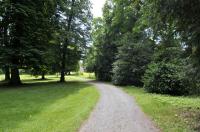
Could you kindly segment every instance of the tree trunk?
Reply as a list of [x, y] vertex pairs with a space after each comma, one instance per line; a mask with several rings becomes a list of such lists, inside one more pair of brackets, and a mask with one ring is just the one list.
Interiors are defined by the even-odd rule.
[[61, 70], [61, 75], [60, 82], [65, 82], [65, 72], [62, 68]]
[[11, 77], [10, 84], [13, 85], [20, 85], [21, 83], [20, 76], [19, 75], [19, 71], [17, 67], [18, 66], [13, 66], [11, 69]]
[[5, 66], [5, 81], [10, 81], [10, 73], [9, 66]]
[[42, 76], [42, 80], [45, 80], [45, 73], [43, 71]]
[[[61, 73], [60, 82], [65, 82], [65, 75], [66, 61], [66, 56], [67, 44], [64, 44], [64, 46], [62, 50], [63, 50], [62, 53], [63, 51], [62, 56], [61, 62], [62, 60], [61, 65]], [[67, 42], [66, 41], [66, 43], [67, 43]]]
[[[9, 24], [8, 19], [8, 15], [5, 19], [5, 23], [3, 33], [4, 38], [3, 36], [4, 44], [6, 46], [8, 46], [8, 42], [9, 44], [8, 39], [8, 26]], [[9, 66], [7, 65], [5, 65], [5, 70], [4, 68], [5, 72], [5, 81], [10, 81], [10, 75]]]

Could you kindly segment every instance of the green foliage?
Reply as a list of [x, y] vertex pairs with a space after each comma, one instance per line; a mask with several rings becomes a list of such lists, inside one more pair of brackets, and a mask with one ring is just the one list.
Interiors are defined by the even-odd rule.
[[[153, 61], [149, 66], [145, 73], [143, 81], [144, 81], [144, 87], [148, 92], [164, 94], [177, 95], [186, 95], [190, 93], [190, 84], [186, 76], [186, 67], [184, 66], [186, 63], [182, 57], [183, 51], [180, 46], [176, 46], [176, 42], [177, 41], [170, 40], [171, 44], [166, 43], [166, 39], [165, 41], [161, 42], [161, 44], [157, 46], [157, 50], [154, 54]], [[173, 43], [175, 46], [171, 46]]]
[[200, 95], [200, 73], [199, 75], [200, 71], [199, 67], [194, 67], [193, 63], [191, 61], [190, 63], [191, 59], [189, 62], [188, 61], [185, 69], [186, 73], [186, 77], [189, 82], [190, 86], [190, 94], [199, 95]]
[[81, 58], [81, 52], [76, 45], [72, 45], [68, 47], [67, 50], [66, 66], [66, 72], [75, 72], [79, 71], [80, 67], [79, 65], [79, 61]]
[[[77, 69], [78, 63], [80, 59], [82, 54], [85, 54], [85, 50], [86, 46], [90, 39], [90, 35], [91, 23], [92, 17], [90, 9], [91, 9], [91, 4], [89, 0], [80, 0], [82, 1], [74, 0], [59, 0], [57, 8], [56, 6], [55, 19], [54, 17], [55, 23], [55, 42], [57, 42], [57, 52], [55, 52], [56, 58], [59, 60], [56, 60], [58, 66], [54, 66], [59, 69], [61, 73], [61, 77], [60, 81], [63, 82], [65, 81], [65, 74], [70, 71], [76, 69]], [[72, 51], [71, 48], [75, 48]]]
[[0, 74], [3, 74], [3, 70], [1, 68], [0, 70]]
[[107, 3], [105, 6], [104, 10], [104, 14], [107, 16], [103, 19], [99, 18], [94, 19], [93, 24], [93, 29], [92, 33], [93, 45], [87, 55], [87, 57], [85, 60], [85, 68], [91, 71], [92, 73], [94, 69], [94, 71], [97, 79], [103, 81], [111, 81], [112, 71], [112, 65], [115, 59], [115, 55], [117, 51], [117, 47], [115, 43], [113, 43], [113, 34], [109, 29], [111, 25], [112, 24], [108, 21], [107, 23], [107, 18], [108, 20], [110, 16], [111, 18], [111, 11], [110, 13], [111, 8], [109, 4]]
[[[144, 74], [148, 64], [151, 63], [145, 75], [144, 79], [145, 87], [153, 90], [147, 90], [152, 92], [176, 95], [199, 93], [200, 76], [199, 67], [199, 27], [199, 1], [188, 1], [176, 0], [178, 1], [162, 0], [155, 1], [149, 0], [135, 0], [131, 1], [127, 0], [107, 0], [104, 6], [103, 15], [102, 19], [99, 18], [94, 20], [93, 25], [93, 33], [92, 31], [93, 44], [88, 52], [85, 62], [86, 71], [94, 71], [98, 80], [109, 81], [112, 79], [113, 83], [119, 85], [142, 85], [142, 77]], [[187, 10], [187, 5], [190, 10]]]
[[[112, 3], [108, 0], [105, 5], [103, 11], [104, 15], [103, 20], [97, 20], [97, 23], [94, 23], [97, 30], [94, 31], [94, 35], [96, 36], [93, 36], [94, 40], [94, 44], [96, 48], [96, 49], [95, 74], [97, 79], [103, 81], [111, 81], [112, 73], [112, 65], [115, 60], [115, 55], [117, 52], [117, 46], [114, 42], [116, 38], [112, 28], [112, 24], [113, 12]], [[95, 33], [96, 32], [98, 33]]]
[[[152, 30], [154, 39], [158, 41], [166, 41], [162, 44], [166, 45], [168, 44], [172, 46], [175, 45], [181, 45], [184, 50], [183, 56], [187, 59], [187, 63], [183, 64], [186, 66], [185, 71], [186, 75], [185, 78], [189, 83], [190, 81], [190, 92], [193, 93], [198, 93], [199, 86], [198, 86], [200, 78], [199, 69], [199, 63], [200, 65], [199, 56], [200, 51], [199, 44], [199, 22], [200, 20], [198, 16], [199, 16], [200, 12], [200, 1], [194, 1], [190, 0], [186, 1], [180, 0], [172, 1], [174, 0], [156, 0], [158, 1], [145, 0], [143, 3], [144, 5], [142, 9], [143, 16], [140, 21], [144, 23]], [[167, 51], [171, 53], [172, 53], [172, 55], [168, 54], [168, 55], [173, 57], [173, 52]], [[175, 40], [176, 38], [176, 42], [171, 42]]]
[[[121, 41], [126, 33], [131, 33], [134, 25], [137, 20], [138, 16], [139, 1], [131, 1], [125, 0], [127, 1], [118, 0], [114, 1], [110, 0], [107, 0], [104, 6], [103, 13], [103, 19], [96, 19], [94, 22], [94, 29], [92, 34], [93, 40], [93, 50], [95, 58], [90, 60], [89, 64], [91, 69], [95, 68], [94, 69], [95, 73], [98, 80], [107, 81], [111, 81], [112, 79], [113, 74], [115, 74], [113, 68], [113, 63], [116, 61], [118, 52], [118, 47], [119, 47], [126, 44], [132, 40], [127, 40], [127, 42], [123, 44], [123, 42]], [[88, 59], [90, 57], [92, 55], [88, 55]], [[135, 42], [137, 41], [136, 39]]]
[[91, 73], [95, 71], [95, 54], [94, 47], [90, 47], [92, 48], [89, 48], [87, 55], [86, 53], [86, 58], [84, 60], [84, 67], [86, 71], [86, 72], [90, 72]]
[[146, 69], [147, 65], [151, 60], [154, 48], [154, 42], [148, 37], [148, 33], [149, 32], [145, 31], [144, 24], [139, 22], [140, 18], [142, 14], [140, 12], [142, 5], [141, 1], [136, 0], [134, 1], [128, 1], [116, 0], [118, 1], [113, 1], [114, 6], [113, 13], [113, 21], [112, 25], [113, 31], [115, 35], [117, 37], [114, 43], [117, 43], [118, 48], [118, 52], [115, 56], [116, 60], [115, 61], [112, 69], [113, 73], [112, 79], [114, 84], [121, 85], [142, 85], [142, 76], [143, 76]]
[[156, 4], [154, 9], [161, 15], [163, 20], [166, 22], [173, 21], [175, 24], [176, 28], [176, 32], [178, 32], [181, 36], [182, 39], [191, 50], [190, 53], [195, 60], [196, 64], [200, 62], [199, 57], [200, 49], [199, 42], [200, 38], [199, 40], [200, 31], [199, 33], [200, 19], [199, 17], [200, 13], [200, 1], [195, 1], [189, 0], [185, 1], [181, 0], [174, 1], [166, 0], [159, 0]]
[[19, 72], [19, 68], [29, 68], [34, 67], [39, 64], [43, 62], [42, 57], [48, 46], [51, 35], [51, 31], [52, 27], [51, 19], [55, 10], [55, 1], [51, 0], [45, 1], [41, 0], [29, 1], [31, 0], [25, 1], [24, 0], [18, 1], [9, 1], [6, 0], [2, 1], [1, 10], [0, 16], [3, 24], [1, 26], [2, 42], [0, 46], [0, 52], [1, 50], [0, 56], [1, 66], [8, 66], [11, 70], [11, 78], [10, 83], [15, 84], [20, 84]]
[[184, 95], [189, 93], [188, 84], [189, 83], [185, 80], [185, 76], [183, 70], [183, 66], [174, 64], [172, 63], [158, 62], [160, 63], [154, 63], [150, 64], [144, 76], [144, 88], [149, 92], [162, 94], [179, 95]]
[[100, 52], [97, 57], [96, 64], [97, 67], [95, 69], [96, 78], [99, 80], [104, 81], [111, 81], [112, 73], [112, 65], [115, 59], [116, 47], [116, 45], [114, 44], [109, 44], [109, 42], [107, 43], [108, 42], [103, 42], [102, 45], [102, 49], [101, 47]]
[[81, 58], [81, 55], [84, 53], [86, 44], [90, 38], [89, 29], [90, 31], [90, 20], [92, 19], [90, 9], [92, 4], [87, 0], [82, 1], [70, 0], [37, 0], [33, 1], [29, 0], [12, 1], [4, 0], [0, 2], [0, 61], [0, 67], [4, 67], [7, 66], [11, 71], [11, 83], [16, 84], [20, 84], [20, 78], [18, 72], [19, 68], [26, 69], [33, 69], [35, 74], [46, 73], [52, 69], [53, 66], [56, 71], [61, 71], [66, 72], [78, 69], [78, 63]]
[[147, 64], [151, 61], [151, 57], [153, 52], [153, 49], [154, 47], [152, 42], [148, 40], [142, 42], [134, 43], [136, 40], [133, 34], [126, 34], [122, 40], [119, 42], [123, 44], [123, 46], [119, 47], [118, 51], [117, 60], [114, 64], [113, 72], [114, 74], [112, 78], [113, 83], [117, 85], [141, 85], [139, 86], [143, 85], [142, 81], [142, 77], [147, 67]]

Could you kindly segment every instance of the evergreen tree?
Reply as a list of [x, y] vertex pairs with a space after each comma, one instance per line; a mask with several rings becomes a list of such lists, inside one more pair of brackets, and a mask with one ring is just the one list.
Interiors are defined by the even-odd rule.
[[132, 84], [137, 85], [142, 85], [142, 76], [143, 76], [146, 69], [147, 65], [151, 60], [152, 55], [154, 47], [153, 42], [151, 39], [149, 39], [147, 31], [143, 30], [145, 29], [142, 23], [138, 22], [140, 17], [143, 14], [140, 14], [141, 5], [142, 5], [141, 1], [123, 1], [119, 0], [115, 2], [114, 19], [115, 20], [113, 20], [116, 25], [116, 30], [118, 26], [118, 30], [120, 32], [116, 35], [118, 36], [117, 42], [119, 47], [118, 50], [116, 61], [114, 64], [113, 73], [114, 74], [112, 79], [114, 84], [121, 85], [128, 85]]
[[125, 35], [124, 36], [120, 42], [120, 43], [124, 44], [120, 47], [119, 47], [117, 56], [117, 60], [114, 64], [113, 72], [114, 74], [112, 78], [113, 83], [117, 85], [132, 85], [141, 86], [143, 85], [142, 80], [142, 78], [147, 68], [147, 66], [151, 61], [154, 48], [154, 44], [153, 41], [147, 39], [145, 40], [140, 41], [131, 33]]
[[97, 34], [95, 39], [94, 42], [97, 50], [96, 57], [96, 64], [95, 71], [96, 77], [98, 80], [105, 81], [111, 81], [112, 75], [112, 65], [115, 60], [115, 55], [117, 52], [117, 46], [115, 42], [114, 44], [115, 36], [112, 26], [113, 14], [113, 5], [112, 0], [107, 0], [103, 10], [103, 22], [99, 21], [102, 25], [100, 28], [99, 25], [96, 25], [98, 29], [99, 30], [94, 31], [93, 35], [94, 34]]

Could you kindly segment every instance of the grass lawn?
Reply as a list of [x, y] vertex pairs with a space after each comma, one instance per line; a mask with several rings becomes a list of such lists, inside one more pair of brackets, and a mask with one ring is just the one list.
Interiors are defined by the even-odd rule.
[[86, 78], [87, 79], [91, 79], [95, 80], [96, 78], [94, 73], [90, 73], [84, 72], [85, 73], [80, 73], [80, 77]]
[[4, 78], [4, 75], [0, 74], [0, 80], [1, 82]]
[[83, 82], [76, 82], [78, 78], [72, 76], [67, 78], [68, 82], [62, 84], [55, 82], [59, 79], [54, 76], [48, 76], [48, 80], [43, 81], [35, 79], [28, 75], [20, 76], [23, 80], [24, 85], [20, 87], [6, 87], [0, 86], [0, 131], [5, 132], [33, 132], [31, 131], [40, 132], [74, 132], [78, 130], [83, 122], [89, 115], [99, 98], [99, 94], [97, 90], [92, 86]]
[[157, 124], [159, 128], [165, 132], [185, 132], [200, 131], [200, 98], [190, 97], [176, 97], [146, 93], [143, 89], [141, 89], [134, 87], [125, 87], [124, 90], [131, 95], [135, 97], [136, 101], [141, 107], [145, 113], [151, 117]]

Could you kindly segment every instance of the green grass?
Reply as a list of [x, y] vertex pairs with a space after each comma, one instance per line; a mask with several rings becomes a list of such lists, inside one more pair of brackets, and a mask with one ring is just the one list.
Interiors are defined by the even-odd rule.
[[124, 90], [131, 95], [135, 97], [136, 101], [141, 107], [146, 114], [150, 116], [162, 131], [167, 132], [183, 132], [200, 131], [200, 98], [190, 97], [174, 97], [170, 96], [153, 94], [147, 93], [142, 89], [134, 87], [125, 87]]
[[[46, 80], [41, 80], [40, 78], [42, 77], [37, 77], [30, 75], [26, 74], [28, 75], [24, 74], [26, 75], [20, 75], [20, 77], [22, 81], [22, 82], [26, 84], [27, 83], [37, 83], [52, 82], [58, 82], [59, 80], [59, 76], [53, 75], [48, 75], [46, 76]], [[69, 81], [84, 81], [78, 76], [72, 75], [70, 76], [66, 76], [66, 80]], [[4, 75], [0, 75], [0, 81], [3, 81], [4, 79]]]
[[85, 73], [80, 73], [80, 77], [87, 78], [87, 79], [91, 79], [95, 80], [96, 78], [94, 73], [89, 73], [83, 72]]
[[1, 82], [4, 78], [4, 75], [0, 74], [0, 80]]
[[83, 122], [86, 120], [97, 101], [99, 97], [98, 91], [92, 86], [83, 82], [76, 82], [80, 79], [74, 76], [67, 77], [68, 82], [62, 84], [57, 82], [58, 78], [54, 76], [48, 76], [48, 80], [43, 81], [39, 80], [35, 80], [32, 76], [27, 75], [20, 76], [23, 80], [24, 85], [20, 87], [2, 87], [0, 90], [0, 131], [5, 132], [63, 132], [74, 132], [78, 130]]

